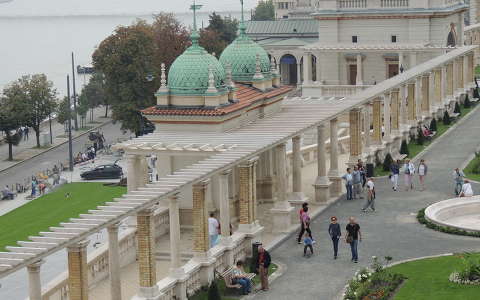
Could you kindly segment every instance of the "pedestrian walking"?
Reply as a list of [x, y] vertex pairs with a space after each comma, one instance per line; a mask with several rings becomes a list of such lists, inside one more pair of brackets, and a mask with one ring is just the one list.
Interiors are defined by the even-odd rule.
[[425, 178], [427, 174], [428, 168], [428, 167], [426, 164], [424, 159], [421, 159], [420, 163], [418, 167], [418, 171], [419, 179], [421, 187], [421, 191], [424, 191], [425, 189]]
[[347, 234], [345, 239], [346, 243], [350, 244], [351, 250], [352, 259], [351, 260], [355, 263], [359, 262], [358, 261], [358, 243], [362, 240], [361, 235], [360, 227], [358, 223], [357, 224], [354, 217], [350, 217], [349, 222], [346, 227]]
[[24, 130], [24, 132], [26, 140], [30, 139], [29, 138], [29, 128], [27, 125]]
[[310, 225], [311, 219], [308, 212], [309, 210], [308, 206], [307, 206], [303, 208], [304, 212], [302, 215], [302, 221], [304, 228], [305, 232], [308, 233], [309, 236], [312, 240], [314, 244], [316, 242], [314, 241], [310, 227]]
[[210, 217], [208, 218], [209, 238], [210, 244], [210, 248], [213, 248], [218, 242], [219, 223], [217, 219], [214, 216], [214, 212], [210, 213]]
[[334, 255], [334, 259], [337, 259], [338, 253], [338, 243], [341, 236], [341, 230], [340, 226], [337, 222], [337, 218], [334, 216], [331, 217], [331, 222], [328, 229], [329, 234], [332, 240], [333, 246]]
[[300, 244], [302, 243], [301, 240], [305, 232], [305, 228], [303, 220], [303, 214], [305, 213], [305, 209], [306, 207], [308, 211], [308, 203], [306, 202], [305, 201], [302, 205], [302, 206], [299, 211], [299, 219], [301, 226], [297, 241], [298, 244]]
[[397, 191], [398, 187], [398, 182], [400, 170], [400, 161], [398, 160], [394, 162], [393, 162], [390, 167], [391, 175], [390, 180], [391, 178], [392, 185], [392, 189], [395, 191]]
[[36, 181], [33, 177], [32, 179], [31, 184], [31, 196], [34, 197], [35, 197], [36, 193], [36, 189], [37, 185]]
[[362, 195], [361, 197], [362, 187], [362, 181], [361, 176], [362, 178], [362, 173], [358, 168], [358, 166], [354, 166], [354, 169], [352, 173], [353, 181], [353, 199], [356, 199], [357, 197], [361, 199], [363, 199]]
[[472, 197], [473, 195], [473, 190], [470, 182], [468, 181], [470, 180], [465, 179], [464, 182], [463, 186], [462, 184], [462, 189], [460, 193], [460, 197]]
[[415, 167], [413, 163], [408, 159], [407, 159], [405, 163], [403, 168], [405, 176], [405, 183], [406, 191], [410, 190], [409, 189], [413, 190], [414, 189], [413, 180], [413, 176], [415, 173]]
[[307, 249], [310, 249], [310, 255], [308, 255], [309, 258], [312, 254], [313, 256], [313, 240], [309, 237], [307, 233], [305, 233], [304, 238], [304, 245], [303, 256], [306, 257], [307, 255]]
[[465, 174], [464, 175], [463, 171], [459, 170], [459, 168], [455, 168], [454, 172], [453, 173], [455, 183], [455, 187], [454, 192], [456, 196], [459, 196], [462, 190], [462, 187], [464, 182]]
[[364, 188], [367, 180], [366, 171], [365, 167], [361, 159], [358, 159], [357, 164], [358, 170], [362, 172], [361, 174], [362, 180], [362, 189]]
[[270, 290], [269, 289], [268, 274], [268, 270], [271, 263], [271, 257], [268, 251], [264, 249], [263, 245], [259, 245], [256, 266], [260, 279], [261, 285], [261, 290], [266, 291]]
[[375, 211], [375, 189], [374, 185], [373, 178], [368, 178], [368, 180], [366, 184], [367, 188], [367, 200], [362, 210], [364, 213], [369, 207], [373, 210], [371, 211]]
[[348, 200], [352, 200], [353, 198], [353, 176], [351, 171], [351, 167], [346, 169], [347, 173], [341, 177], [345, 180], [346, 192], [347, 190], [346, 199]]

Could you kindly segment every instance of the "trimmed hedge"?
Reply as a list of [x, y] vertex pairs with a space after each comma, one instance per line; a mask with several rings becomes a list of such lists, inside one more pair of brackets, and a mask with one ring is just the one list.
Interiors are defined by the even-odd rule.
[[424, 225], [428, 228], [445, 233], [450, 234], [467, 236], [474, 237], [479, 237], [480, 239], [480, 232], [471, 232], [459, 229], [446, 226], [441, 226], [436, 224], [429, 221], [425, 218], [425, 208], [420, 210], [417, 214], [417, 218], [418, 222]]

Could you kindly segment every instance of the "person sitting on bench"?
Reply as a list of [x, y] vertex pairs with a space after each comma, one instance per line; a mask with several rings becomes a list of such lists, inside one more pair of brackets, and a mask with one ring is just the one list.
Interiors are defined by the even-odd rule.
[[246, 276], [246, 274], [243, 269], [243, 262], [244, 261], [241, 260], [237, 261], [236, 265], [233, 269], [232, 274], [232, 283], [235, 284], [240, 284], [242, 287], [242, 292], [245, 296], [251, 292], [252, 283], [250, 279]]
[[2, 200], [9, 199], [9, 200], [13, 200], [15, 196], [15, 195], [9, 188], [7, 184], [4, 189], [2, 191]]

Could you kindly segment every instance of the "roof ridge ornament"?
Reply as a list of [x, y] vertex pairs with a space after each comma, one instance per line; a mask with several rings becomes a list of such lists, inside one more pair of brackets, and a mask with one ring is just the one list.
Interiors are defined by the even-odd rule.
[[215, 81], [213, 71], [213, 67], [211, 64], [208, 71], [209, 73], [208, 77], [209, 77], [208, 83], [208, 87], [206, 91], [207, 94], [214, 94], [218, 92], [215, 86]]
[[230, 63], [228, 61], [225, 68], [226, 70], [227, 87], [229, 87], [231, 89], [235, 89], [235, 85], [232, 78], [232, 67]]
[[277, 65], [274, 58], [273, 57], [272, 55], [270, 59], [271, 67], [270, 65], [271, 71], [271, 73], [274, 75], [279, 75], [277, 68]]
[[240, 36], [245, 36], [246, 34], [246, 27], [244, 17], [244, 1], [242, 0], [240, 0], [241, 6], [241, 20], [239, 26]]
[[264, 78], [264, 77], [261, 71], [260, 56], [257, 52], [256, 57], [256, 71], [253, 77], [253, 80], [263, 80]]

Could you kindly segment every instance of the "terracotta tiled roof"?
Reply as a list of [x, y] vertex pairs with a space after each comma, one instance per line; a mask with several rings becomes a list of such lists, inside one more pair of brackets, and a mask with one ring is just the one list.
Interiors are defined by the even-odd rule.
[[193, 108], [183, 109], [176, 107], [169, 108], [167, 107], [159, 107], [155, 106], [147, 108], [141, 111], [143, 115], [173, 115], [196, 116], [218, 116], [225, 115], [249, 106], [257, 101], [267, 99], [280, 95], [285, 94], [292, 90], [293, 86], [283, 86], [269, 90], [270, 91], [263, 92], [248, 85], [236, 84], [237, 89], [236, 94], [238, 102], [227, 106], [212, 109], [198, 108]]

